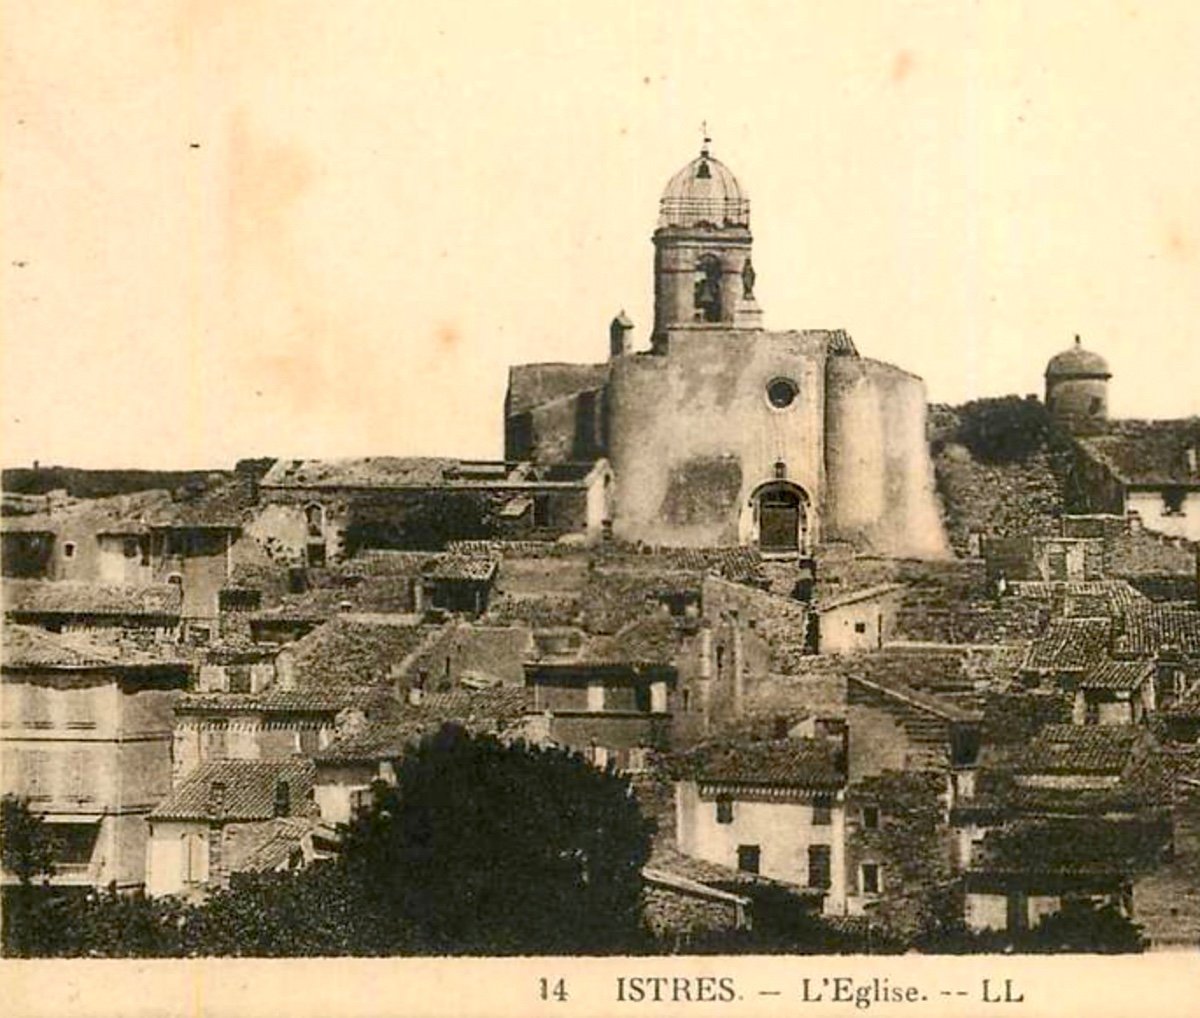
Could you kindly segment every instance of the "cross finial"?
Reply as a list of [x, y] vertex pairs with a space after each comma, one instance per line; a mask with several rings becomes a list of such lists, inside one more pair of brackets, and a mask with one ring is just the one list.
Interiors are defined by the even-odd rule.
[[707, 126], [707, 122], [705, 119], [702, 123], [702, 135], [703, 139], [701, 155], [706, 158], [709, 154], [709, 146], [711, 142]]
[[1075, 334], [1075, 345], [1080, 347], [1081, 343], [1081, 337], [1079, 334]]

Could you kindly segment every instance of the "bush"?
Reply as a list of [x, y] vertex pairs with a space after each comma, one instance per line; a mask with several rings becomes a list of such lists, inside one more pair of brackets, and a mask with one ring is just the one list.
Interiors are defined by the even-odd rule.
[[1006, 463], [1024, 461], [1034, 454], [1046, 449], [1050, 435], [1050, 422], [1045, 407], [1036, 399], [1011, 396], [970, 401], [961, 408], [957, 440], [969, 449], [975, 459], [990, 463]]

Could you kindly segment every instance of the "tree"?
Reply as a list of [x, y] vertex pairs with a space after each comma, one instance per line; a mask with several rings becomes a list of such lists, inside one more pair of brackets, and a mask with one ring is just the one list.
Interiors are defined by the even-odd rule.
[[506, 745], [491, 736], [473, 736], [451, 724], [422, 742], [400, 765], [396, 788], [377, 786], [374, 808], [350, 826], [342, 856], [350, 878], [363, 889], [372, 913], [391, 926], [385, 937], [410, 942], [414, 938], [434, 951], [448, 953], [603, 953], [635, 949], [641, 939], [641, 869], [649, 854], [650, 822], [642, 816], [627, 780], [593, 767], [577, 755], [518, 744]]
[[1030, 951], [1040, 953], [1076, 952], [1097, 953], [1140, 953], [1146, 945], [1140, 927], [1124, 915], [1111, 903], [1097, 905], [1088, 900], [1067, 899], [1058, 912], [1046, 915], [1019, 946]]
[[42, 819], [30, 811], [26, 802], [9, 793], [0, 800], [0, 838], [4, 871], [15, 876], [22, 885], [30, 886], [36, 878], [53, 876], [54, 870], [55, 839]]
[[0, 841], [3, 870], [17, 878], [18, 886], [5, 889], [2, 936], [5, 954], [26, 955], [33, 949], [38, 936], [35, 928], [40, 928], [38, 912], [39, 898], [35, 880], [52, 876], [54, 872], [55, 839], [42, 819], [30, 811], [26, 802], [13, 795], [5, 795], [0, 802]]
[[981, 399], [967, 403], [961, 408], [958, 440], [969, 449], [976, 460], [991, 463], [1005, 463], [1025, 460], [1033, 454], [1046, 448], [1050, 434], [1049, 418], [1045, 408], [1038, 400], [1011, 395], [1005, 397]]

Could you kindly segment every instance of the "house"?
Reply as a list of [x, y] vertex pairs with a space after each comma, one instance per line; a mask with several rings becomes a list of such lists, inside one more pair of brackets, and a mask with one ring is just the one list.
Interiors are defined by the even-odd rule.
[[333, 740], [314, 754], [316, 770], [314, 795], [323, 821], [334, 825], [348, 823], [370, 800], [370, 789], [376, 781], [394, 785], [399, 762], [423, 736], [433, 733], [445, 723], [455, 723], [475, 733], [495, 735], [502, 738], [520, 737], [531, 743], [549, 742], [544, 731], [539, 733], [526, 724], [531, 709], [530, 692], [522, 687], [494, 687], [480, 690], [461, 689], [438, 693], [425, 693], [414, 688], [403, 701], [379, 702], [373, 710], [345, 718]]
[[1109, 618], [1070, 617], [1051, 620], [1044, 633], [1032, 642], [1021, 668], [1022, 679], [1029, 685], [1046, 685], [1074, 688], [1087, 673], [1108, 657], [1110, 639], [1113, 623]]
[[676, 842], [681, 853], [727, 867], [762, 875], [808, 890], [813, 897], [822, 901], [825, 912], [842, 913], [846, 907], [845, 822], [845, 750], [826, 739], [785, 739], [760, 742], [715, 743], [702, 746], [679, 758], [676, 764]]
[[51, 577], [56, 535], [54, 529], [40, 518], [4, 517], [0, 523], [0, 567], [5, 578], [43, 579]]
[[1167, 706], [1185, 696], [1200, 680], [1200, 610], [1161, 603], [1146, 603], [1133, 606], [1124, 613], [1114, 632], [1113, 656], [1123, 659], [1152, 660], [1155, 664], [1156, 702], [1162, 706]]
[[102, 643], [77, 634], [54, 634], [38, 628], [9, 623], [5, 628], [0, 670], [3, 686], [0, 785], [4, 791], [28, 799], [31, 810], [51, 825], [58, 841], [54, 886], [135, 888], [144, 883], [146, 816], [170, 791], [172, 706], [189, 684], [191, 665], [167, 652], [154, 653]]
[[18, 624], [34, 625], [53, 632], [111, 633], [129, 630], [141, 632], [163, 641], [174, 639], [179, 635], [182, 609], [181, 589], [171, 584], [151, 584], [132, 586], [65, 581], [26, 580], [10, 579], [0, 589], [6, 618]]
[[1152, 660], [1117, 661], [1106, 659], [1089, 668], [1076, 687], [1072, 718], [1074, 724], [1110, 724], [1127, 725], [1140, 723], [1155, 711], [1156, 667]]
[[1016, 932], [1035, 926], [1041, 916], [1057, 911], [1065, 901], [1076, 897], [1111, 903], [1129, 913], [1134, 877], [1152, 869], [1169, 854], [1172, 837], [1168, 776], [1155, 740], [1144, 726], [1051, 724], [1045, 725], [1017, 760], [1007, 784], [1002, 779], [995, 794], [975, 804], [993, 814], [979, 823], [966, 874], [966, 921], [973, 929], [998, 929]]
[[552, 629], [535, 632], [536, 655], [525, 666], [525, 683], [532, 691], [532, 710], [548, 713], [550, 737], [559, 744], [585, 753], [599, 767], [611, 762], [623, 770], [643, 770], [650, 750], [664, 750], [669, 746], [677, 676], [674, 660], [676, 630], [669, 617], [647, 617], [630, 623], [612, 635], [590, 635], [577, 628]]
[[541, 465], [518, 461], [474, 461], [440, 458], [369, 457], [357, 460], [278, 460], [259, 483], [263, 504], [252, 529], [260, 540], [273, 539], [296, 561], [316, 566], [353, 556], [361, 549], [402, 548], [440, 550], [451, 540], [490, 538], [553, 540], [568, 535], [598, 541], [610, 514], [612, 471], [605, 459]]
[[384, 690], [289, 690], [269, 689], [255, 693], [188, 693], [176, 702], [172, 753], [173, 777], [176, 782], [206, 763], [227, 760], [281, 759], [299, 755], [310, 758], [334, 740], [342, 712], [364, 709], [388, 693]]
[[1077, 509], [1092, 513], [1111, 513], [1135, 518], [1149, 531], [1200, 542], [1200, 417], [1175, 420], [1128, 420], [1112, 422], [1104, 433], [1078, 437], [1070, 487]]
[[431, 609], [477, 617], [486, 612], [490, 593], [499, 564], [497, 559], [454, 555], [440, 556], [426, 565], [415, 588], [416, 593], [414, 610], [418, 612]]
[[881, 648], [893, 635], [897, 610], [905, 589], [902, 584], [884, 583], [816, 600], [812, 639], [818, 654], [841, 654]]
[[256, 826], [270, 821], [307, 819], [315, 827], [317, 820], [312, 794], [315, 769], [311, 761], [301, 757], [275, 760], [217, 760], [202, 765], [183, 778], [148, 817], [148, 841], [144, 859], [146, 893], [155, 896], [170, 894], [198, 895], [227, 883], [229, 875], [253, 855], [239, 846], [246, 837], [259, 843], [263, 832]]

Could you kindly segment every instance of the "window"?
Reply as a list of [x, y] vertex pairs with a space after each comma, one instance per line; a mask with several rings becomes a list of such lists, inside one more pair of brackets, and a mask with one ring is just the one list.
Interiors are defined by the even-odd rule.
[[700, 258], [697, 264], [697, 275], [694, 285], [694, 306], [696, 320], [706, 322], [720, 322], [722, 317], [722, 308], [721, 285], [722, 267], [719, 259], [710, 253]]
[[769, 404], [776, 409], [784, 409], [792, 405], [798, 393], [798, 386], [790, 379], [781, 377], [773, 380], [768, 384], [766, 392]]
[[863, 863], [860, 868], [860, 890], [862, 894], [879, 894], [881, 889], [881, 867], [876, 863]]
[[760, 859], [761, 853], [759, 845], [738, 845], [737, 850], [737, 868], [741, 871], [756, 874], [760, 872]]
[[831, 847], [827, 845], [813, 845], [808, 848], [808, 884], [809, 888], [828, 889], [831, 885]]
[[182, 575], [174, 571], [167, 576], [167, 583], [178, 586], [182, 586], [183, 579]]
[[1185, 513], [1184, 507], [1186, 494], [1185, 490], [1180, 487], [1165, 488], [1162, 493], [1164, 515], [1181, 516]]
[[49, 776], [49, 755], [42, 751], [31, 751], [23, 755], [23, 766], [25, 778], [25, 791], [30, 800], [42, 800], [51, 798]]
[[323, 543], [315, 542], [310, 542], [306, 547], [306, 559], [308, 567], [319, 568], [324, 566], [326, 562], [326, 548]]
[[78, 867], [87, 866], [91, 861], [99, 830], [99, 823], [54, 823], [52, 830], [56, 842], [54, 860], [56, 864], [69, 867]]
[[75, 802], [82, 802], [91, 801], [94, 797], [91, 768], [88, 754], [86, 750], [74, 750], [70, 753], [68, 765], [68, 798]]
[[204, 760], [222, 760], [227, 758], [227, 732], [225, 722], [215, 722], [213, 727], [204, 733]]
[[854, 624], [854, 632], [857, 634], [865, 634], [867, 629], [867, 624], [863, 621], [859, 621]]
[[67, 707], [67, 714], [66, 727], [72, 729], [95, 729], [96, 723], [93, 709], [94, 703], [91, 689], [83, 688], [72, 691], [66, 695]]
[[305, 507], [305, 514], [307, 533], [310, 538], [319, 538], [323, 536], [324, 530], [324, 509], [320, 504], [312, 503]]
[[123, 554], [125, 558], [131, 559], [139, 557], [139, 551], [138, 540], [135, 538], [125, 538], [123, 541]]
[[249, 665], [227, 666], [228, 684], [229, 693], [249, 694], [251, 690], [251, 670]]
[[1090, 415], [1095, 416], [1101, 414], [1103, 407], [1103, 400], [1097, 396], [1093, 396], [1090, 401], [1089, 406], [1089, 411]]
[[691, 705], [691, 690], [685, 688], [682, 692], [682, 708], [684, 712], [690, 711]]
[[716, 801], [716, 820], [718, 824], [729, 824], [733, 822], [733, 801], [731, 797], [727, 796], [719, 796]]
[[195, 833], [181, 835], [181, 880], [186, 885], [195, 885], [203, 882], [207, 876], [207, 848], [202, 835]]
[[862, 810], [862, 828], [874, 830], [879, 828], [880, 820], [880, 812], [878, 806], [865, 806]]
[[533, 497], [533, 526], [536, 528], [542, 528], [550, 526], [551, 518], [551, 503], [550, 496], [545, 494], [538, 494]]
[[75, 557], [76, 549], [76, 544], [73, 542], [65, 542], [63, 546], [63, 557], [66, 559], [71, 559]]
[[51, 692], [47, 688], [30, 683], [24, 686], [24, 694], [21, 700], [22, 706], [22, 720], [25, 727], [43, 729], [53, 727], [50, 705]]
[[823, 797], [819, 797], [814, 802], [812, 810], [812, 824], [815, 826], [829, 826], [832, 822], [832, 805], [830, 799]]

